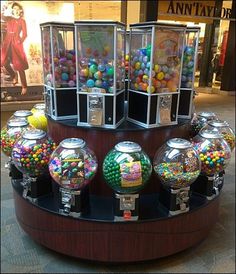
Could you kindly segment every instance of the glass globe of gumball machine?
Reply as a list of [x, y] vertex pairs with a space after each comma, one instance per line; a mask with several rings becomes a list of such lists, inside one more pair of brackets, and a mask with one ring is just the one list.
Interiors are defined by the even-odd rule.
[[30, 117], [33, 113], [29, 110], [18, 110], [14, 112], [10, 119], [14, 117], [17, 118], [23, 118], [28, 119], [28, 117]]
[[201, 167], [200, 159], [197, 152], [193, 147], [192, 143], [187, 140], [179, 138], [172, 138], [159, 148], [155, 154], [153, 162], [154, 170], [160, 179], [162, 186], [160, 193], [159, 200], [166, 210], [167, 208], [170, 216], [177, 215], [189, 211], [190, 186], [197, 178], [199, 176]]
[[31, 129], [31, 127], [26, 119], [22, 118], [15, 118], [13, 117], [8, 120], [6, 125], [1, 129], [1, 147], [2, 151], [5, 155], [9, 157], [8, 161], [5, 165], [5, 167], [9, 169], [10, 173], [8, 174], [12, 177], [10, 178], [15, 181], [20, 179], [21, 180], [23, 176], [21, 172], [17, 169], [13, 163], [11, 155], [12, 154], [12, 150], [17, 139], [21, 137], [24, 131]]
[[193, 117], [191, 121], [191, 123], [190, 136], [193, 137], [197, 135], [202, 128], [206, 125], [208, 121], [212, 120], [216, 120], [218, 119], [215, 113], [211, 112], [202, 112], [198, 113], [194, 113]]
[[219, 194], [220, 188], [218, 184], [220, 180], [216, 180], [216, 176], [223, 171], [224, 171], [231, 157], [231, 151], [229, 146], [227, 142], [223, 138], [221, 134], [216, 130], [202, 129], [197, 136], [195, 136], [192, 140], [194, 147], [198, 152], [200, 157], [201, 163], [201, 173], [197, 180], [192, 184], [191, 189], [195, 192], [202, 194], [209, 200], [211, 200]]
[[[222, 136], [223, 138], [228, 144], [231, 150], [231, 152], [234, 150], [235, 146], [235, 134], [233, 130], [226, 121], [218, 120], [212, 120], [208, 121], [206, 126], [204, 126], [202, 130], [208, 129], [209, 130], [215, 130], [219, 132]], [[215, 175], [215, 184], [219, 185], [218, 186], [219, 192], [222, 188], [224, 183], [224, 178], [225, 170], [223, 170]]]
[[32, 114], [32, 115], [28, 117], [28, 120], [30, 124], [34, 127], [38, 129], [41, 129], [47, 132], [47, 118], [45, 112], [45, 104], [43, 103], [41, 104], [35, 104], [31, 110]]
[[23, 197], [28, 199], [33, 202], [36, 202], [39, 197], [51, 193], [51, 183], [50, 176], [48, 170], [48, 164], [50, 156], [56, 146], [52, 139], [47, 136], [47, 133], [42, 130], [36, 129], [30, 129], [32, 130], [25, 131], [22, 136], [18, 139], [14, 145], [12, 152], [12, 159], [16, 167], [19, 171], [23, 173], [23, 178], [22, 182], [23, 190]]
[[93, 151], [88, 148], [85, 141], [81, 139], [77, 138], [67, 138], [60, 142], [60, 143], [56, 150], [52, 153], [49, 164], [49, 171], [51, 176], [56, 183], [60, 186], [59, 190], [60, 196], [60, 207], [59, 212], [64, 215], [69, 215], [74, 217], [78, 217], [88, 209], [89, 201], [88, 191], [87, 186], [91, 181], [95, 175], [98, 167], [97, 159]]
[[140, 145], [134, 142], [129, 141], [125, 141], [117, 144], [106, 156], [103, 163], [103, 172], [104, 178], [106, 182], [114, 191], [114, 221], [133, 221], [138, 219], [139, 215], [139, 196], [138, 192], [145, 187], [146, 183], [147, 184], [152, 172], [152, 167], [150, 159], [142, 149]]

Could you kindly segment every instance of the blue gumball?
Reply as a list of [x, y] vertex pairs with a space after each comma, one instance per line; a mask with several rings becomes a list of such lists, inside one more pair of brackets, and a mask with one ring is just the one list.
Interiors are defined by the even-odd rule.
[[106, 68], [104, 64], [100, 64], [99, 66], [98, 64], [98, 70], [102, 72], [104, 72]]
[[141, 64], [141, 68], [143, 71], [146, 67], [145, 63], [143, 61]]
[[140, 48], [141, 53], [146, 56], [147, 54], [147, 49], [146, 48], [142, 48], [141, 50]]
[[150, 68], [150, 62], [147, 62], [146, 67], [149, 68]]
[[144, 73], [144, 72], [141, 68], [138, 72], [138, 76], [142, 76]]
[[143, 58], [143, 56], [141, 55], [138, 60], [140, 63], [142, 62]]
[[188, 55], [193, 55], [194, 53], [194, 49], [192, 47], [188, 47], [188, 45], [185, 49], [185, 54]]
[[193, 68], [194, 64], [194, 62], [193, 61], [189, 61], [187, 67], [189, 68]]
[[136, 56], [138, 56], [142, 53], [141, 52], [138, 48], [135, 53]]
[[109, 87], [109, 85], [107, 81], [103, 81], [102, 84], [102, 88], [107, 90]]
[[89, 80], [88, 79], [86, 83], [87, 87], [91, 88], [95, 86], [95, 84], [94, 80], [90, 79]]
[[142, 61], [144, 61], [142, 62], [146, 64], [149, 60], [148, 56], [144, 56]]
[[61, 77], [62, 81], [68, 81], [69, 77], [68, 73], [64, 72], [61, 74]]
[[146, 68], [144, 71], [144, 73], [145, 75], [149, 75], [149, 69]]

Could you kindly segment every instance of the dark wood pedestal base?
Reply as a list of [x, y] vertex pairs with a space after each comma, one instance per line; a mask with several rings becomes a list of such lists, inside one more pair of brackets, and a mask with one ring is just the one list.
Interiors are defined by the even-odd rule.
[[113, 147], [116, 143], [126, 140], [134, 141], [140, 144], [152, 160], [157, 149], [169, 139], [175, 137], [180, 137], [188, 139], [188, 122], [183, 122], [175, 126], [147, 130], [133, 126], [127, 125], [114, 130], [76, 127], [76, 121], [56, 122], [49, 119], [48, 123], [49, 135], [58, 143], [65, 138], [76, 137], [84, 139], [97, 156], [99, 165], [98, 172], [93, 181], [89, 186], [90, 200], [90, 209], [86, 215], [76, 218], [59, 214], [58, 209], [58, 191], [53, 183], [53, 194], [39, 199], [34, 203], [22, 197], [22, 190], [17, 185], [13, 183], [15, 210], [18, 221], [22, 228], [27, 233], [37, 242], [55, 251], [74, 257], [96, 261], [112, 263], [113, 262], [134, 262], [150, 260], [168, 256], [193, 246], [206, 238], [209, 232], [217, 220], [219, 211], [219, 195], [209, 202], [205, 197], [192, 193], [189, 203], [190, 207], [189, 212], [170, 217], [161, 207], [159, 200], [160, 183], [153, 171], [149, 184], [140, 192], [139, 217], [137, 221], [115, 222], [112, 207], [112, 190], [105, 184], [102, 174], [102, 163], [105, 156]]
[[15, 209], [18, 222], [26, 233], [27, 233], [37, 242], [55, 251], [74, 257], [96, 261], [107, 262], [133, 262], [149, 260], [164, 257], [178, 252], [188, 248], [200, 242], [206, 237], [213, 226], [217, 221], [219, 208], [219, 197], [218, 197], [202, 206], [189, 212], [172, 217], [167, 217], [151, 220], [146, 220], [131, 222], [114, 222], [79, 219], [67, 216], [63, 216], [46, 210], [25, 200], [15, 189], [14, 191]]

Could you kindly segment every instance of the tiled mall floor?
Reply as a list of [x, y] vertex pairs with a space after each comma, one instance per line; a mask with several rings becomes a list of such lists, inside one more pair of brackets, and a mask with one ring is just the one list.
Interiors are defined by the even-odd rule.
[[[206, 239], [198, 245], [172, 256], [158, 260], [141, 263], [113, 265], [100, 264], [67, 257], [45, 248], [34, 242], [21, 228], [18, 224], [15, 215], [11, 183], [4, 165], [6, 157], [1, 153], [1, 253], [1, 273], [113, 273], [122, 272], [173, 273], [235, 273], [235, 153], [226, 171], [225, 184], [221, 196], [219, 221], [216, 224]], [[195, 98], [196, 111], [200, 111], [204, 110], [213, 111], [218, 115], [220, 119], [227, 120], [231, 126], [235, 129], [235, 97], [216, 94], [201, 94]], [[9, 113], [5, 113], [1, 118], [6, 120]]]

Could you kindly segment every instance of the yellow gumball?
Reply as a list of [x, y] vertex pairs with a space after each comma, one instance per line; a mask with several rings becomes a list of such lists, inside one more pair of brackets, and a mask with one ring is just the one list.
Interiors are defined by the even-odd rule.
[[159, 72], [160, 67], [159, 66], [157, 63], [155, 66], [154, 64], [154, 70], [156, 73]]
[[163, 72], [159, 72], [157, 75], [157, 79], [160, 80], [162, 80], [164, 77], [164, 73]]
[[141, 68], [141, 63], [140, 62], [136, 62], [135, 65], [135, 69], [138, 70]]
[[153, 86], [150, 87], [149, 85], [147, 88], [147, 91], [150, 93], [154, 93], [155, 91], [155, 87]]
[[125, 61], [129, 61], [129, 55], [127, 53], [125, 56]]

